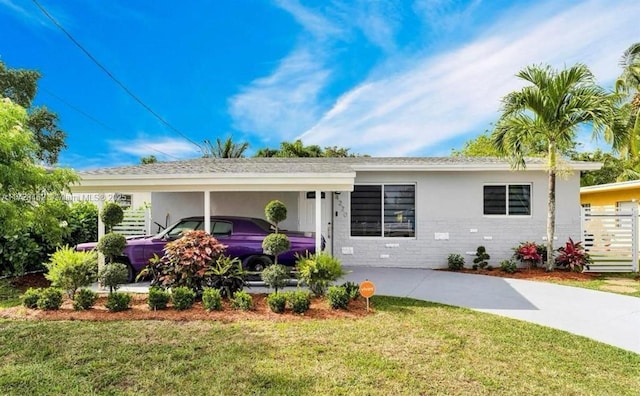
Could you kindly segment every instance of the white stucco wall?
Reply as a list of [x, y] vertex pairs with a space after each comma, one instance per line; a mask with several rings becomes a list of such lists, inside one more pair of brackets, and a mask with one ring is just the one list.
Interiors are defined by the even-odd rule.
[[[543, 238], [546, 234], [547, 173], [541, 171], [520, 172], [504, 172], [359, 172], [355, 183], [416, 183], [416, 238], [390, 238], [350, 237], [350, 193], [343, 193], [335, 196], [334, 207], [334, 255], [340, 258], [345, 265], [391, 266], [428, 268], [445, 268], [448, 253], [461, 253], [470, 267], [476, 248], [483, 244], [491, 256], [490, 264], [496, 267], [501, 260], [511, 257], [513, 248], [523, 241], [544, 242]], [[483, 215], [483, 185], [493, 183], [532, 183], [532, 215], [525, 217], [495, 217]], [[579, 206], [579, 175], [577, 172], [567, 178], [558, 178], [556, 217], [556, 248], [570, 236], [579, 241], [580, 223]], [[434, 233], [449, 233], [449, 240], [435, 240]], [[343, 248], [347, 251], [352, 250], [354, 254], [343, 254]]]
[[[288, 207], [288, 217], [280, 226], [286, 229], [296, 230], [298, 223], [298, 192], [212, 192], [210, 196], [211, 202], [211, 215], [227, 215], [265, 218], [264, 209], [268, 202], [275, 199], [282, 201]], [[184, 217], [197, 216], [202, 216], [204, 209], [204, 192], [187, 192], [173, 193], [163, 192], [152, 194], [152, 220], [164, 225], [167, 214], [169, 218], [169, 226]], [[154, 226], [154, 231], [158, 228]]]

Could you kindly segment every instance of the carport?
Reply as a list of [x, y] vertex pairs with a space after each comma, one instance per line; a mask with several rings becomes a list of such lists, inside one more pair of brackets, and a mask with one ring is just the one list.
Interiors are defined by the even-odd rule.
[[[71, 187], [72, 193], [92, 193], [96, 194], [145, 192], [196, 193], [204, 194], [202, 211], [205, 221], [205, 231], [210, 229], [211, 207], [211, 193], [216, 192], [314, 192], [314, 197], [320, 197], [325, 193], [353, 191], [356, 173], [349, 164], [338, 160], [334, 162], [319, 158], [249, 158], [231, 159], [200, 158], [188, 160], [99, 169], [80, 172], [81, 183]], [[321, 218], [322, 210], [322, 199], [315, 199], [315, 233], [316, 251], [320, 251], [322, 230]], [[99, 219], [98, 237], [104, 236], [104, 226]], [[98, 205], [101, 211], [104, 200], [99, 198]]]

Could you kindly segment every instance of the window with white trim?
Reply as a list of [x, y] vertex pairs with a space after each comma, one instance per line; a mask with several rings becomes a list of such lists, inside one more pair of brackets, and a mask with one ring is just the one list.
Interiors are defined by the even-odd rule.
[[485, 185], [483, 193], [483, 215], [526, 216], [531, 215], [531, 184], [505, 184], [499, 185]]
[[364, 184], [354, 186], [354, 190], [351, 194], [351, 236], [358, 237], [415, 237], [415, 184]]

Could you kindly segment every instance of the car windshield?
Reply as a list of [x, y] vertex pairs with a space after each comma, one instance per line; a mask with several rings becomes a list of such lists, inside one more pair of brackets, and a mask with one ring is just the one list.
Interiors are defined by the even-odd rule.
[[181, 221], [163, 231], [156, 235], [157, 238], [166, 238], [164, 237], [173, 238], [178, 238], [183, 231], [188, 230], [203, 230], [203, 220], [181, 220]]

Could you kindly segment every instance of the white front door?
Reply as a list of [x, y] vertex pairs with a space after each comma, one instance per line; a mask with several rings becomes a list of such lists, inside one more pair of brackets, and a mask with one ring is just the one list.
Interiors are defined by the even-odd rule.
[[[315, 232], [315, 192], [311, 191], [312, 192], [301, 192], [299, 198], [299, 230], [307, 232]], [[333, 192], [322, 192], [322, 234], [325, 239], [325, 252], [332, 254], [332, 224]]]

